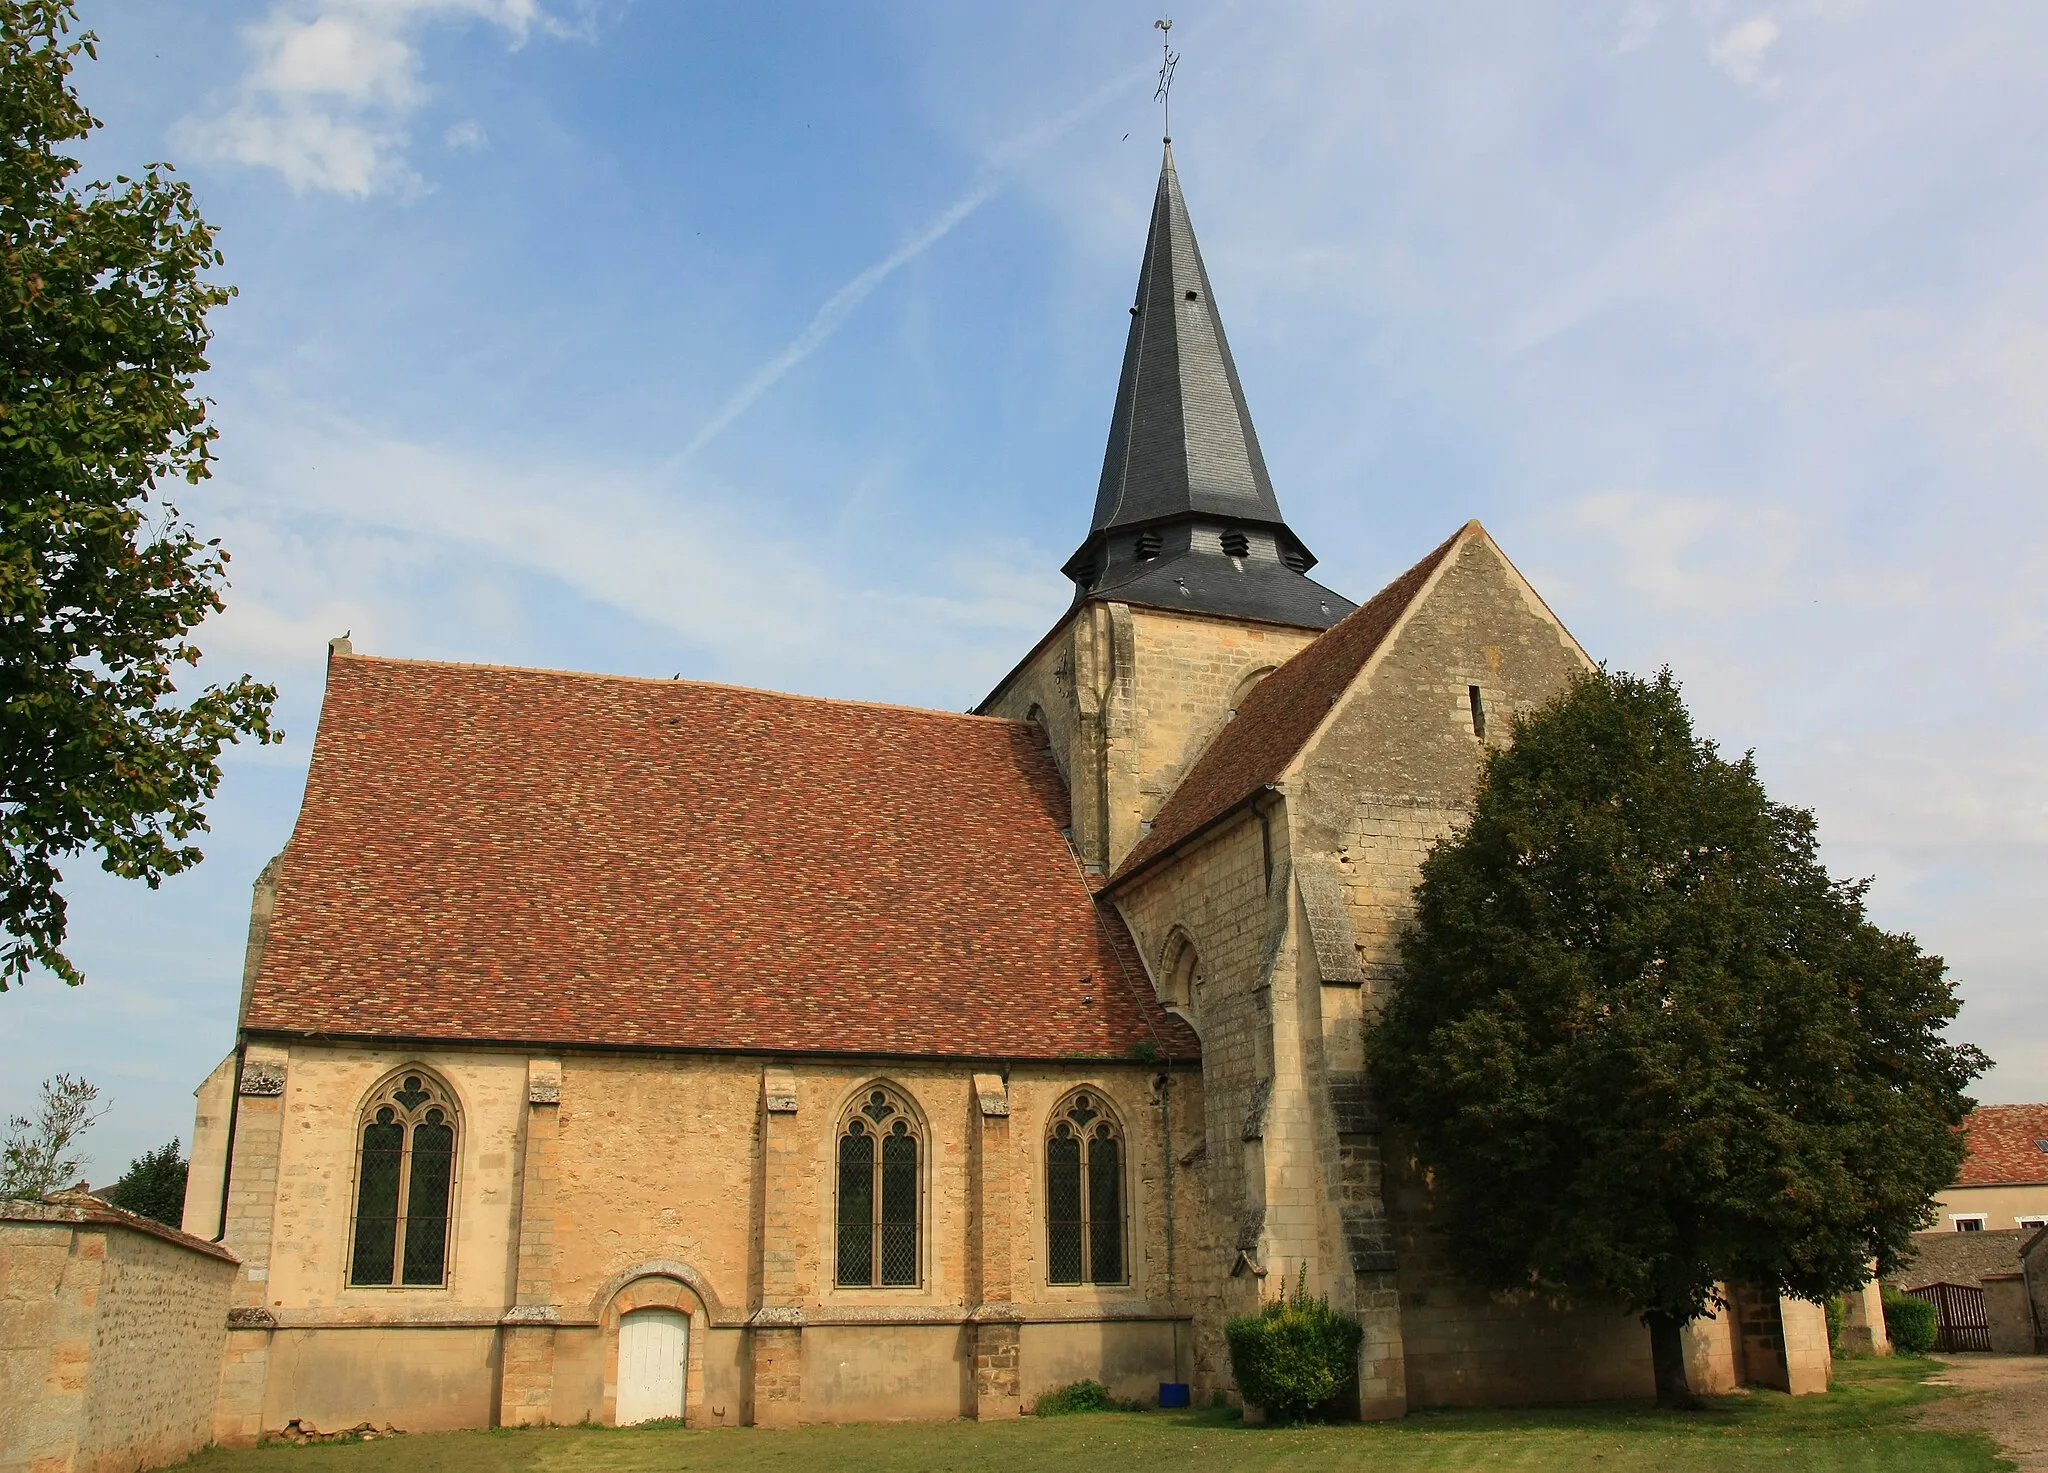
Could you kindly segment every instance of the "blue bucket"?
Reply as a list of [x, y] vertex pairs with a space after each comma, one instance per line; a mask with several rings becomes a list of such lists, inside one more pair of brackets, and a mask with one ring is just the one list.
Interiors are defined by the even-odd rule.
[[1190, 1387], [1188, 1383], [1159, 1383], [1159, 1405], [1161, 1409], [1187, 1409], [1191, 1403]]

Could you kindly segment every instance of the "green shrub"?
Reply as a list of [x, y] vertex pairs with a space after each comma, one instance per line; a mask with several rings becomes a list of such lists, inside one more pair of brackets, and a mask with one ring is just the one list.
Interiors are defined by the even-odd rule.
[[1306, 1267], [1292, 1299], [1284, 1294], [1255, 1315], [1236, 1317], [1225, 1326], [1233, 1373], [1243, 1397], [1277, 1422], [1300, 1421], [1318, 1413], [1355, 1382], [1357, 1357], [1363, 1329], [1353, 1316], [1331, 1309], [1325, 1297], [1306, 1294]]
[[1907, 1354], [1925, 1355], [1933, 1348], [1937, 1334], [1937, 1314], [1933, 1304], [1887, 1287], [1882, 1292], [1883, 1308], [1886, 1332], [1895, 1349]]
[[1838, 1348], [1845, 1315], [1844, 1301], [1839, 1295], [1825, 1300], [1824, 1307], [1828, 1339], [1831, 1349]]
[[1042, 1417], [1088, 1412], [1115, 1410], [1117, 1405], [1105, 1386], [1100, 1382], [1090, 1379], [1076, 1382], [1043, 1394], [1034, 1406], [1035, 1414]]

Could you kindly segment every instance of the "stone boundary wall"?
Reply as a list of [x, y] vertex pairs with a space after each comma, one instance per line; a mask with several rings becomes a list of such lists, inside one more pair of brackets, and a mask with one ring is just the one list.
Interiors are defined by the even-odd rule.
[[82, 1192], [66, 1192], [41, 1202], [0, 1202], [0, 1472], [65, 1470], [69, 1473], [131, 1473], [180, 1461], [211, 1441], [214, 1403], [226, 1333], [227, 1308], [239, 1260], [218, 1246], [132, 1214]]

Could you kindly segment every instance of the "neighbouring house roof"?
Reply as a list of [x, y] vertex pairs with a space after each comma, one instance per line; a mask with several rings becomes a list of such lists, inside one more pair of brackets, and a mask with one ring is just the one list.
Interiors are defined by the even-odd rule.
[[2048, 1104], [1984, 1105], [1973, 1110], [1964, 1123], [1968, 1152], [1955, 1185], [1964, 1186], [2048, 1184]]
[[1980, 1285], [1985, 1278], [2021, 1272], [2021, 1249], [2036, 1229], [1965, 1232], [1931, 1232], [1914, 1235], [1910, 1248], [1911, 1256], [1889, 1275], [1893, 1282], [1903, 1288], [1917, 1288], [1938, 1282]]
[[1251, 690], [1159, 810], [1150, 833], [1131, 850], [1111, 880], [1114, 885], [1170, 851], [1277, 780], [1365, 666], [1460, 539], [1479, 528], [1475, 521], [1463, 528], [1353, 612], [1301, 650]]
[[1062, 835], [1068, 798], [1039, 731], [1026, 723], [701, 684], [338, 655], [333, 659], [302, 810], [279, 872], [277, 897], [243, 1025], [267, 1033], [601, 1046], [1024, 1059], [1198, 1054], [1193, 1031], [1158, 1007], [1120, 919], [1095, 901]]

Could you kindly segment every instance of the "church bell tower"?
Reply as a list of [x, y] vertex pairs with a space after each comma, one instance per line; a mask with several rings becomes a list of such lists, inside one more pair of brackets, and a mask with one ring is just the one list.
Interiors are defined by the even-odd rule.
[[1073, 843], [1087, 869], [1107, 873], [1142, 836], [1168, 791], [1257, 680], [1354, 609], [1355, 604], [1306, 576], [1317, 560], [1282, 517], [1184, 201], [1169, 140], [1165, 147], [1094, 510], [1087, 536], [1061, 570], [1075, 583], [1074, 606], [977, 710], [1040, 722], [1070, 787]]
[[1076, 584], [1076, 602], [1107, 599], [1313, 628], [1329, 627], [1353, 605], [1305, 576], [1317, 560], [1281, 514], [1185, 203], [1169, 142], [1165, 148], [1089, 536], [1062, 569]]

